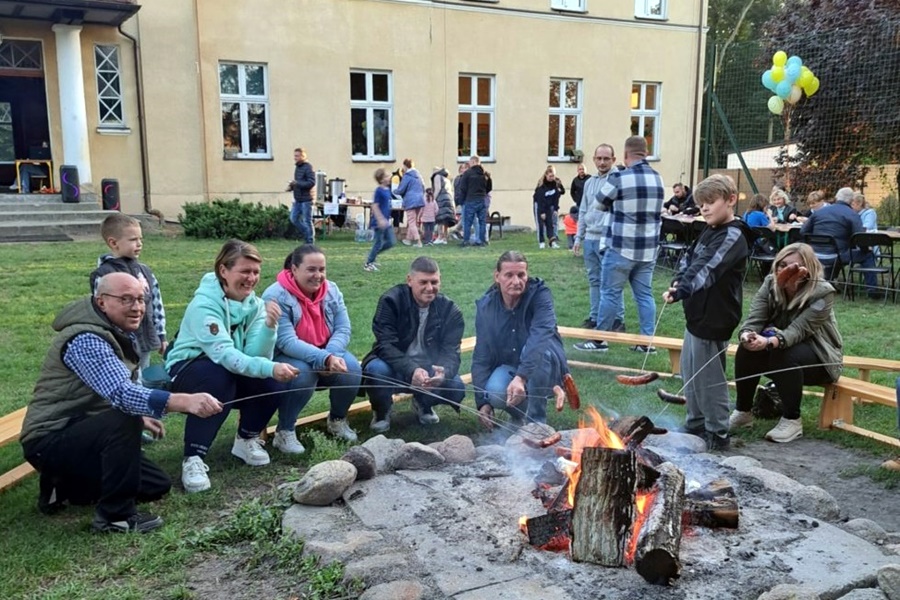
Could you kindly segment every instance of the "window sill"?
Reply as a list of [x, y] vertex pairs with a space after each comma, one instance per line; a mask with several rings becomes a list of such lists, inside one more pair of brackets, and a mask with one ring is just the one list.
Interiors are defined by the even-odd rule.
[[253, 154], [239, 155], [229, 155], [225, 154], [227, 155], [223, 155], [223, 160], [228, 162], [237, 161], [271, 161], [275, 159], [270, 155], [257, 155]]
[[97, 127], [96, 132], [101, 135], [123, 136], [128, 135], [132, 133], [131, 129], [127, 127]]
[[569, 163], [578, 164], [584, 161], [582, 160], [578, 160], [573, 157], [567, 157], [569, 156], [561, 157], [556, 156], [552, 157], [547, 157], [547, 163]]
[[668, 21], [668, 16], [642, 15], [635, 15], [635, 19], [641, 20], [656, 21]]
[[351, 155], [352, 162], [366, 163], [385, 162], [395, 162], [395, 158], [388, 156], [373, 156], [355, 155]]
[[464, 0], [467, 2], [477, 3], [492, 4], [499, 4], [499, 0]]
[[588, 14], [588, 10], [585, 8], [566, 8], [552, 7], [551, 5], [551, 11], [556, 13], [567, 14]]

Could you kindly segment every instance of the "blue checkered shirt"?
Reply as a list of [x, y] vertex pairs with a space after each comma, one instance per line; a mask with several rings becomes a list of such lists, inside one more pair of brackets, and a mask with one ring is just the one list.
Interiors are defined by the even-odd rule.
[[160, 418], [163, 414], [170, 395], [169, 392], [146, 388], [132, 381], [131, 374], [108, 341], [93, 333], [82, 333], [71, 339], [63, 356], [63, 363], [71, 370], [91, 389], [109, 402], [115, 408], [127, 414]]
[[607, 245], [625, 258], [637, 262], [655, 261], [661, 225], [661, 212], [665, 197], [665, 188], [661, 177], [644, 159], [621, 171], [612, 172], [596, 194], [596, 198], [613, 215], [606, 237]]

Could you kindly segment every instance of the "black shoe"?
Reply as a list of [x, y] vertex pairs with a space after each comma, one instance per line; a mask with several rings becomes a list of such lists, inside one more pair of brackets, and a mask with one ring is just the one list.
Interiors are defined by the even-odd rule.
[[46, 473], [41, 473], [39, 484], [39, 489], [38, 508], [41, 513], [47, 515], [52, 515], [58, 513], [66, 507], [65, 500], [61, 495], [57, 478]]
[[97, 533], [146, 533], [162, 526], [163, 522], [162, 518], [157, 515], [149, 513], [136, 513], [124, 520], [110, 521], [96, 513], [92, 525], [93, 531]]
[[707, 446], [709, 451], [726, 451], [730, 449], [730, 438], [727, 434], [723, 437], [712, 433], [707, 433], [705, 437], [706, 438]]
[[656, 354], [657, 350], [654, 346], [640, 345], [635, 345], [630, 347], [631, 351], [647, 354]]
[[581, 328], [586, 329], [592, 329], [592, 330], [597, 328], [597, 322], [589, 318], [584, 320], [580, 326]]

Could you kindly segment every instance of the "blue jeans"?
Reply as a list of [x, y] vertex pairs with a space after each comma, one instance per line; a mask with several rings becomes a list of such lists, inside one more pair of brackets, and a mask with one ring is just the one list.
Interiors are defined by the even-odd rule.
[[476, 219], [478, 223], [474, 243], [484, 243], [486, 236], [486, 210], [483, 198], [476, 200], [468, 201], [464, 204], [463, 217], [463, 223], [464, 233], [463, 242], [467, 244], [470, 240], [471, 230]]
[[384, 228], [375, 227], [374, 234], [373, 245], [367, 258], [366, 263], [374, 263], [378, 254], [391, 248], [396, 244], [396, 239], [393, 228], [389, 225]]
[[315, 371], [310, 364], [295, 358], [279, 354], [274, 358], [278, 362], [286, 362], [296, 367], [300, 372], [287, 386], [287, 391], [281, 397], [279, 405], [278, 430], [285, 431], [294, 430], [297, 417], [310, 400], [317, 387], [329, 388], [330, 406], [329, 418], [334, 419], [346, 419], [348, 409], [356, 396], [361, 380], [361, 368], [357, 359], [349, 351], [335, 354], [344, 359], [349, 372], [329, 374]]
[[605, 251], [602, 262], [600, 314], [597, 330], [612, 330], [618, 317], [624, 313], [623, 291], [626, 282], [630, 283], [634, 299], [637, 305], [640, 329], [640, 333], [648, 336], [653, 335], [656, 315], [654, 298], [652, 292], [652, 277], [656, 261], [637, 262], [626, 258], [611, 248]]
[[506, 402], [507, 394], [507, 388], [515, 376], [516, 372], [516, 367], [504, 364], [495, 368], [488, 379], [484, 389], [486, 400], [495, 409], [502, 409], [508, 412], [515, 419], [529, 422], [546, 423], [547, 399], [553, 395], [553, 387], [560, 384], [562, 380], [562, 366], [553, 352], [547, 351], [544, 355], [542, 368], [535, 371], [526, 384], [526, 392], [525, 409], [523, 414], [522, 404], [515, 407], [508, 406]]
[[310, 244], [314, 242], [314, 231], [312, 219], [312, 201], [300, 202], [294, 201], [291, 211], [290, 218], [291, 222], [296, 228], [305, 242]]
[[[373, 377], [369, 382], [367, 392], [373, 411], [378, 419], [382, 418], [389, 413], [393, 402], [392, 396], [397, 393], [411, 392], [415, 401], [424, 407], [428, 408], [441, 404], [448, 404], [458, 409], [465, 396], [465, 385], [458, 375], [451, 379], [447, 379], [436, 388], [429, 392], [415, 391], [408, 387], [409, 382], [396, 373], [387, 363], [377, 357], [366, 364], [364, 373]], [[433, 370], [428, 368], [429, 375], [434, 376]], [[392, 386], [390, 382], [396, 382], [397, 386]]]

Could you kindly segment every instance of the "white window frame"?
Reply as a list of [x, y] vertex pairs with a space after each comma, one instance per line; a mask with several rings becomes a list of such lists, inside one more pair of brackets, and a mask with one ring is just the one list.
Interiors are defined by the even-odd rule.
[[[352, 131], [351, 135], [351, 157], [353, 161], [393, 161], [394, 149], [393, 86], [392, 71], [376, 70], [350, 69], [350, 74], [365, 74], [366, 100], [350, 100], [351, 114], [351, 125], [352, 123], [352, 109], [366, 109], [366, 136], [367, 146], [365, 154], [352, 154]], [[375, 153], [375, 142], [374, 117], [373, 110], [386, 110], [388, 114], [388, 153], [384, 155]], [[373, 75], [387, 75], [388, 101], [377, 101], [373, 99]]]
[[[481, 160], [491, 162], [495, 161], [496, 127], [496, 76], [491, 74], [460, 73], [458, 77], [457, 90], [459, 85], [459, 80], [467, 77], [470, 81], [471, 98], [468, 104], [458, 104], [458, 113], [468, 113], [470, 117], [470, 125], [469, 137], [471, 141], [469, 156], [457, 156], [457, 162], [464, 162], [477, 153], [478, 145], [478, 115], [487, 114], [490, 118], [490, 125], [489, 129], [490, 141], [489, 156], [478, 155]], [[488, 79], [490, 83], [490, 103], [486, 105], [478, 104], [478, 92], [477, 83], [479, 79]], [[457, 122], [457, 129], [459, 125], [459, 118]]]
[[[668, 4], [668, 0], [635, 0], [635, 18], [661, 20], [667, 20]], [[659, 1], [660, 9], [660, 14], [652, 14], [653, 5], [657, 3]]]
[[550, 8], [553, 10], [557, 10], [573, 12], [587, 12], [587, 0], [550, 0]]
[[[220, 114], [222, 104], [229, 103], [239, 103], [242, 147], [249, 151], [232, 153], [224, 157], [228, 159], [248, 159], [263, 160], [272, 158], [272, 138], [270, 120], [271, 121], [269, 96], [268, 65], [264, 63], [233, 61], [219, 61], [218, 66], [220, 74], [222, 65], [233, 65], [237, 67], [238, 77], [238, 94], [227, 94], [222, 92], [222, 81], [219, 77], [219, 90]], [[249, 117], [248, 104], [265, 104], [266, 152], [253, 152], [250, 146]], [[261, 95], [251, 95], [246, 93], [246, 81], [245, 66], [258, 66], [263, 68], [263, 82], [265, 93]]]
[[[573, 150], [581, 150], [582, 131], [583, 81], [579, 79], [550, 78], [550, 85], [557, 81], [560, 86], [560, 106], [555, 107], [549, 106], [549, 115], [559, 117], [559, 127], [557, 132], [559, 155], [548, 155], [548, 162], [569, 161], [574, 160], [573, 155], [565, 155], [565, 116], [574, 116], [576, 124], [575, 143]], [[565, 91], [569, 83], [575, 83], [577, 87], [577, 106], [573, 108], [565, 108], [564, 103], [566, 95]], [[548, 135], [549, 133], [549, 117], [548, 118]]]
[[[104, 44], [94, 44], [95, 74], [97, 87], [98, 121], [100, 128], [117, 129], [126, 129], [124, 97], [123, 92], [120, 54], [118, 45]], [[116, 108], [118, 108], [119, 116], [114, 115]]]
[[[660, 160], [660, 150], [660, 133], [662, 94], [662, 84], [659, 82], [649, 82], [633, 81], [631, 87], [640, 85], [638, 104], [638, 108], [632, 108], [630, 112], [629, 127], [630, 128], [630, 118], [638, 117], [638, 131], [636, 135], [639, 135], [646, 138], [645, 123], [647, 117], [654, 117], [652, 153], [646, 157], [649, 160]], [[656, 88], [656, 107], [653, 109], [646, 109], [646, 103], [647, 89], [652, 86]]]

